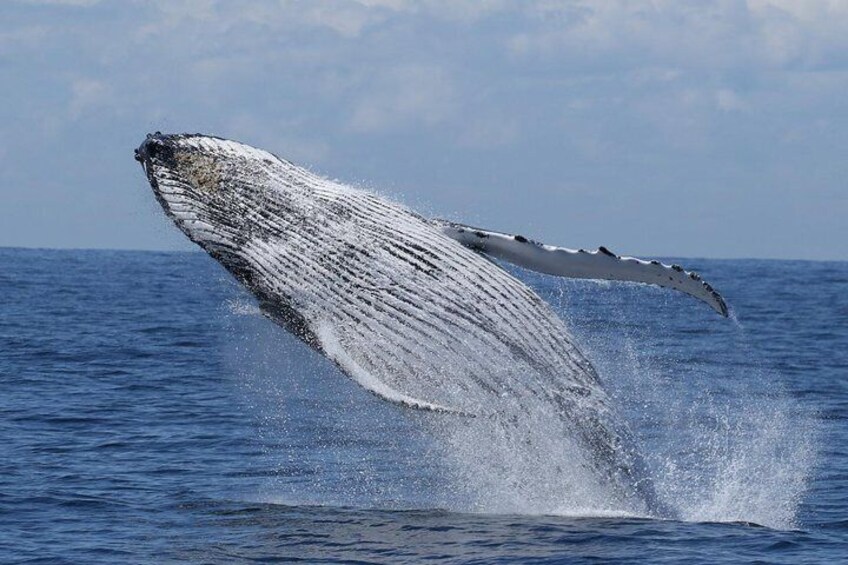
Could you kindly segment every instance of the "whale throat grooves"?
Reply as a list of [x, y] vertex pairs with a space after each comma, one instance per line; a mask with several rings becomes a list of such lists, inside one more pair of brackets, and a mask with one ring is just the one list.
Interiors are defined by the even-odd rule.
[[[457, 460], [476, 459], [475, 474], [485, 467], [494, 484], [509, 485], [517, 497], [533, 495], [515, 469], [523, 466], [547, 469], [544, 480], [560, 485], [565, 497], [573, 495], [591, 481], [609, 486], [598, 505], [649, 500], [646, 482], [638, 480], [639, 458], [631, 448], [626, 427], [616, 422], [610, 402], [593, 367], [577, 347], [561, 319], [533, 290], [482, 254], [446, 234], [442, 225], [370, 192], [328, 180], [266, 152], [236, 142], [200, 135], [155, 135], [136, 151], [158, 200], [177, 226], [225, 267], [256, 296], [264, 313], [332, 361], [347, 375], [379, 397], [404, 406], [438, 412], [428, 420], [447, 437]], [[532, 457], [519, 445], [535, 444]]]

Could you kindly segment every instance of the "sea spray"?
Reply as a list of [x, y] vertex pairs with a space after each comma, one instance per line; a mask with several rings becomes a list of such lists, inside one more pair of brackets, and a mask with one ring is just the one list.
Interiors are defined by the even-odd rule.
[[741, 323], [719, 326], [680, 314], [678, 300], [650, 291], [658, 306], [648, 315], [640, 309], [638, 295], [646, 291], [628, 286], [556, 281], [550, 292], [560, 314], [568, 319], [582, 347], [587, 351], [616, 401], [617, 408], [630, 425], [659, 497], [676, 511], [679, 518], [689, 521], [749, 522], [780, 529], [798, 528], [798, 509], [813, 471], [818, 445], [818, 428], [781, 385], [781, 374], [760, 369], [763, 353], [752, 346]]
[[592, 515], [596, 513], [633, 514], [645, 515], [647, 510], [635, 491], [625, 492], [603, 479], [593, 460], [593, 454], [576, 440], [573, 431], [568, 429], [563, 420], [541, 410], [530, 409], [509, 418], [478, 418], [462, 421], [431, 422], [431, 428], [438, 436], [443, 447], [443, 462], [455, 484], [461, 485], [470, 495], [471, 505], [457, 510], [517, 514], [559, 514], [581, 509]]
[[[242, 302], [231, 306], [232, 316], [242, 319], [232, 330], [244, 334], [233, 359], [244, 394], [257, 413], [269, 464], [276, 467], [260, 499], [273, 502], [393, 508], [444, 508], [452, 511], [577, 516], [645, 516], [651, 514], [638, 499], [609, 486], [592, 466], [591, 456], [575, 439], [575, 434], [543, 404], [529, 411], [474, 418], [421, 412], [392, 406], [363, 391], [302, 345], [270, 324]], [[755, 361], [742, 368], [710, 362], [710, 355], [719, 355], [716, 336], [680, 340], [680, 335], [697, 335], [697, 324], [661, 323], [631, 306], [637, 291], [624, 285], [561, 282], [535, 281], [568, 321], [614, 397], [616, 416], [631, 430], [634, 447], [645, 461], [645, 473], [662, 504], [686, 521], [751, 522], [781, 529], [798, 527], [797, 509], [808, 482], [816, 451], [816, 430], [779, 385], [779, 376], [758, 372]], [[746, 348], [744, 336], [738, 328], [718, 328], [721, 347]], [[288, 436], [313, 438], [308, 448], [286, 442]], [[680, 307], [657, 293], [661, 311]], [[743, 355], [754, 361], [759, 353], [749, 349]], [[307, 421], [292, 419], [294, 415], [310, 414]]]
[[[149, 134], [135, 153], [163, 210], [191, 240], [211, 255], [260, 302], [262, 313], [325, 357], [366, 390], [399, 406], [430, 410], [428, 421], [459, 415], [490, 422], [430, 435], [450, 454], [443, 459], [470, 467], [479, 481], [492, 474], [534, 508], [555, 489], [559, 504], [575, 504], [574, 494], [595, 480], [610, 490], [601, 500], [584, 500], [590, 507], [639, 499], [649, 508], [655, 507], [654, 489], [627, 430], [627, 419], [619, 415], [591, 363], [578, 347], [560, 317], [531, 289], [493, 262], [492, 257], [540, 271], [570, 277], [637, 281], [676, 289], [707, 302], [716, 312], [726, 316], [726, 306], [720, 295], [697, 275], [677, 266], [617, 256], [601, 246], [596, 253], [533, 245], [524, 237], [427, 219], [409, 209], [368, 192], [327, 180], [262, 150], [214, 136]], [[481, 445], [497, 464], [493, 473], [477, 467]], [[350, 415], [335, 401], [324, 413], [344, 420]], [[350, 456], [371, 462], [369, 453], [344, 442]], [[329, 438], [334, 446], [336, 432], [314, 436], [319, 445]], [[314, 422], [320, 431], [332, 424], [332, 420]], [[456, 430], [474, 432], [460, 440]]]

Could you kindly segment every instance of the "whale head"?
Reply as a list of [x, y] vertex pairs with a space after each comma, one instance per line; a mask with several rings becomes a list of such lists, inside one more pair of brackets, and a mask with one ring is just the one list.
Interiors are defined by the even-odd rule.
[[226, 265], [238, 261], [241, 250], [253, 238], [267, 236], [268, 224], [261, 219], [272, 206], [282, 218], [295, 218], [302, 213], [310, 200], [292, 173], [294, 166], [270, 153], [236, 142], [215, 137], [196, 134], [165, 135], [158, 132], [149, 135], [135, 151], [135, 157], [143, 167], [154, 194], [166, 213], [189, 238]]

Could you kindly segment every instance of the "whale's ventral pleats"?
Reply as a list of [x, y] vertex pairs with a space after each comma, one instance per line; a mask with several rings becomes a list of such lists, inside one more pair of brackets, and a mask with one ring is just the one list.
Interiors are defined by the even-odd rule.
[[603, 247], [594, 254], [544, 246], [527, 238], [430, 219], [372, 193], [326, 179], [267, 152], [236, 142], [200, 134], [156, 135], [149, 136], [136, 151], [157, 199], [178, 228], [231, 272], [258, 300], [266, 315], [327, 357], [355, 381], [381, 398], [409, 407], [487, 419], [506, 428], [530, 413], [537, 419], [557, 420], [589, 454], [590, 465], [606, 480], [650, 500], [649, 483], [634, 477], [639, 468], [638, 457], [628, 446], [626, 427], [613, 419], [611, 404], [590, 361], [579, 351], [563, 322], [535, 292], [496, 263], [492, 257], [556, 275], [637, 281], [675, 288], [705, 301], [722, 314], [727, 314], [723, 299], [697, 276], [662, 265], [614, 255]]

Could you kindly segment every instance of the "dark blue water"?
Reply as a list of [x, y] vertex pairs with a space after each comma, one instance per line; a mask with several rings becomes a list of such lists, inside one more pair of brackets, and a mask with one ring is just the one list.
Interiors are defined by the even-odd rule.
[[682, 519], [666, 520], [564, 507], [557, 515], [541, 515], [512, 501], [513, 512], [491, 513], [499, 495], [470, 497], [474, 485], [460, 485], [438, 457], [439, 438], [429, 437], [419, 415], [385, 404], [346, 379], [335, 368], [258, 315], [248, 296], [204, 253], [0, 250], [0, 561], [53, 563], [302, 561], [399, 563], [432, 560], [469, 563], [514, 562], [838, 562], [848, 556], [848, 263], [685, 260], [725, 294], [738, 320], [724, 320], [693, 300], [646, 287], [565, 281], [518, 273], [558, 308], [601, 373], [646, 457], [659, 493]]

